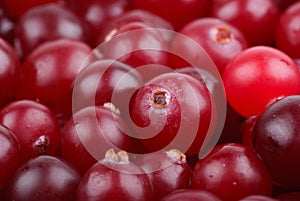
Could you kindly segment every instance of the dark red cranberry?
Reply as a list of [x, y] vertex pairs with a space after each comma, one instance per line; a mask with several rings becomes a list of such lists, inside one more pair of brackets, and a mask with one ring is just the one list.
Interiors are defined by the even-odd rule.
[[85, 24], [86, 31], [90, 32], [89, 37], [89, 44], [94, 47], [98, 47], [97, 36], [101, 33], [103, 28], [107, 22], [115, 18], [117, 18], [122, 14], [128, 10], [129, 4], [127, 0], [85, 0], [86, 1], [78, 0], [66, 0], [67, 6], [71, 8], [82, 20]]
[[284, 11], [281, 15], [277, 26], [276, 33], [275, 44], [277, 48], [283, 51], [293, 58], [300, 58], [299, 47], [300, 49], [300, 41], [299, 36], [300, 32], [299, 28], [300, 24], [300, 2], [298, 2], [293, 4]]
[[73, 115], [63, 128], [61, 138], [61, 156], [75, 166], [82, 175], [98, 160], [100, 160], [105, 156], [105, 152], [110, 148], [120, 149], [135, 153], [139, 151], [140, 147], [136, 144], [134, 139], [130, 136], [130, 132], [124, 120], [120, 115], [118, 110], [112, 104], [108, 103], [103, 106], [92, 106], [86, 107], [73, 114]]
[[299, 201], [300, 199], [300, 192], [288, 192], [290, 193], [286, 193], [276, 196], [276, 200], [277, 199], [281, 201]]
[[128, 154], [124, 151], [115, 152], [111, 149], [106, 152], [106, 153], [104, 158], [100, 161], [93, 165], [84, 176], [81, 181], [78, 187], [76, 201], [106, 201], [108, 200], [115, 201], [123, 200], [121, 201], [152, 201], [153, 192], [151, 183], [149, 179], [142, 169], [130, 161]]
[[281, 51], [271, 47], [265, 46], [256, 46], [244, 50], [231, 60], [225, 69], [223, 75], [223, 81], [228, 101], [233, 108], [240, 114], [245, 117], [248, 117], [252, 115], [259, 115], [273, 102], [283, 97], [300, 93], [300, 77], [299, 70], [294, 61], [287, 55]]
[[274, 0], [219, 0], [214, 2], [212, 9], [211, 16], [224, 20], [230, 23], [238, 28], [244, 35], [251, 46], [256, 45], [270, 45], [273, 43], [274, 35], [275, 28], [279, 17], [279, 11], [278, 6]]
[[130, 116], [129, 119], [133, 124], [136, 136], [145, 146], [150, 152], [159, 150], [163, 148], [167, 149], [171, 149], [175, 147], [188, 156], [197, 155], [201, 149], [211, 123], [211, 112], [212, 108], [210, 94], [205, 84], [190, 76], [180, 73], [171, 72], [162, 74], [153, 78], [143, 86], [137, 90], [130, 100], [129, 109]]
[[297, 157], [300, 153], [299, 145], [300, 141], [299, 127], [300, 121], [300, 96], [298, 95], [286, 97], [274, 103], [261, 114], [257, 121], [253, 131], [253, 145], [256, 151], [265, 163], [271, 173], [274, 180], [280, 184], [291, 186], [300, 186], [300, 162]]
[[61, 38], [65, 38], [84, 41], [86, 36], [83, 28], [82, 23], [77, 16], [62, 5], [55, 3], [49, 4], [43, 4], [32, 8], [25, 13], [18, 21], [15, 28], [15, 46], [20, 56], [24, 58], [31, 52], [39, 45], [43, 42]]
[[21, 100], [12, 102], [7, 105], [0, 110], [0, 123], [4, 125], [14, 132], [20, 143], [22, 160], [25, 161], [35, 156], [40, 155], [54, 155], [58, 153], [60, 145], [60, 127], [58, 122], [55, 116], [49, 108], [42, 104], [35, 101], [27, 100]]
[[172, 23], [176, 30], [181, 29], [184, 25], [193, 20], [199, 18], [209, 15], [209, 11], [213, 1], [207, 0], [188, 0], [190, 1], [182, 0], [177, 0], [171, 2], [167, 0], [133, 0], [133, 5], [135, 9], [143, 9], [152, 12]]
[[68, 119], [72, 113], [72, 85], [77, 75], [83, 67], [82, 64], [90, 53], [92, 51], [91, 48], [81, 41], [66, 39], [60, 39], [56, 40], [50, 41], [44, 43], [37, 48], [27, 57], [22, 65], [22, 74], [19, 88], [18, 97], [20, 99], [29, 99], [38, 100], [50, 108], [62, 122], [62, 123]]
[[[189, 37], [198, 43], [207, 52], [214, 62], [219, 70], [221, 74], [229, 61], [236, 55], [248, 47], [247, 41], [241, 32], [237, 28], [230, 24], [222, 20], [215, 18], [201, 18], [191, 22], [187, 24], [181, 29], [179, 33], [183, 34]], [[174, 40], [172, 43], [172, 48], [174, 49], [178, 48], [187, 51], [192, 52], [194, 48], [188, 45], [190, 44], [182, 44], [180, 40]]]
[[5, 40], [11, 44], [13, 44], [13, 42], [15, 35], [15, 22], [11, 19], [10, 18], [6, 12], [3, 8], [2, 9], [0, 4], [0, 34]]
[[223, 201], [215, 195], [210, 192], [204, 190], [196, 189], [181, 189], [179, 190], [173, 191], [173, 192], [163, 198], [161, 201]]
[[179, 151], [175, 149], [172, 149], [167, 151], [163, 150], [149, 154], [142, 155], [137, 157], [137, 158], [134, 162], [142, 168], [149, 177], [153, 187], [154, 193], [154, 200], [161, 200], [165, 196], [174, 191], [180, 189], [185, 189], [190, 188], [191, 176], [192, 173], [191, 168], [188, 163], [184, 154]]
[[193, 171], [192, 184], [192, 188], [200, 189], [210, 191], [219, 197], [224, 201], [237, 201], [243, 197], [255, 194], [270, 195], [272, 190], [272, 180], [267, 168], [257, 154], [252, 149], [239, 144], [224, 144], [215, 147], [207, 156], [199, 160]]
[[277, 199], [273, 198], [269, 196], [261, 195], [251, 195], [249, 196], [248, 196], [239, 200], [240, 201], [280, 201]]
[[0, 96], [0, 107], [3, 106], [16, 98], [16, 96], [20, 74], [20, 62], [18, 57], [15, 51], [11, 45], [2, 38], [0, 38], [0, 89], [1, 87]]
[[[1, 180], [0, 181], [0, 192], [7, 187], [13, 175], [19, 166], [21, 161], [21, 154], [20, 145], [18, 140], [13, 132], [9, 129], [1, 124], [0, 125], [0, 176]], [[1, 199], [1, 195], [0, 194], [0, 200], [3, 200]]]
[[259, 116], [260, 115], [255, 115], [251, 116], [244, 121], [241, 127], [242, 139], [242, 144], [244, 145], [252, 148], [253, 146], [253, 130], [255, 126], [257, 120]]
[[63, 160], [52, 156], [39, 156], [28, 161], [23, 165], [16, 171], [10, 184], [7, 190], [6, 195], [7, 200], [26, 201], [66, 201], [66, 200], [70, 201], [75, 200], [75, 193], [78, 185], [80, 181], [80, 177], [78, 173], [67, 163]]

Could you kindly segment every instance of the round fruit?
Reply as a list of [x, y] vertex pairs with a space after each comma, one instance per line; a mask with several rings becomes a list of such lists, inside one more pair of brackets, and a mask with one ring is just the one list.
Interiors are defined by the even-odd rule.
[[164, 197], [161, 201], [223, 201], [215, 195], [208, 191], [197, 189], [179, 189], [181, 190], [177, 190]]

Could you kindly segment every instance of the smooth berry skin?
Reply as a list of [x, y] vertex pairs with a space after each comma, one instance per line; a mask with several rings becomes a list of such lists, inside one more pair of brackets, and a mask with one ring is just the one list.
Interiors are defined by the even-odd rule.
[[[279, 16], [279, 10], [277, 5], [274, 0], [221, 0], [215, 2], [212, 7], [211, 16], [221, 19], [230, 23], [238, 28], [244, 35], [249, 43], [250, 46], [261, 45], [272, 45], [274, 38], [274, 33], [275, 29]], [[259, 34], [255, 31], [255, 30], [259, 30]]]
[[16, 22], [15, 22], [10, 18], [6, 12], [6, 11], [0, 4], [0, 34], [5, 40], [11, 44], [13, 44], [14, 38], [14, 31]]
[[196, 189], [182, 189], [174, 191], [173, 192], [163, 198], [161, 201], [222, 201], [222, 200], [212, 193], [204, 190]]
[[35, 101], [29, 100], [18, 100], [10, 103], [4, 107], [0, 111], [0, 123], [7, 127], [15, 134], [19, 141], [20, 145], [22, 162], [39, 155], [54, 155], [58, 153], [60, 145], [60, 127], [58, 121], [52, 111], [44, 105]]
[[133, 162], [142, 168], [150, 179], [153, 187], [154, 195], [154, 200], [160, 200], [164, 197], [170, 193], [179, 189], [185, 189], [190, 188], [190, 185], [192, 172], [191, 168], [188, 163], [184, 154], [179, 151], [175, 149], [172, 149], [167, 151], [163, 150], [149, 154], [142, 155], [137, 157]]
[[111, 20], [117, 18], [128, 10], [129, 4], [128, 0], [104, 0], [100, 1], [94, 0], [88, 0], [84, 1], [76, 0], [66, 0], [66, 5], [72, 10], [81, 18], [84, 23], [85, 32], [90, 34], [88, 39], [89, 43], [92, 47], [96, 47], [100, 44], [97, 40], [98, 35], [100, 35], [104, 28], [106, 23]]
[[300, 2], [298, 2], [293, 4], [284, 11], [281, 15], [276, 29], [275, 40], [275, 47], [283, 51], [293, 58], [300, 58], [299, 47], [300, 49], [300, 41], [299, 36], [300, 32], [299, 28], [300, 24]]
[[11, 45], [6, 41], [2, 38], [0, 38], [0, 89], [1, 87], [0, 96], [0, 107], [12, 101], [16, 98], [16, 96], [18, 85], [20, 74], [20, 61], [15, 51]]
[[[77, 191], [76, 200], [79, 201], [105, 201], [109, 200], [114, 201], [152, 201], [153, 192], [151, 183], [149, 179], [142, 169], [138, 166], [132, 163], [124, 151], [119, 152], [107, 154], [103, 159], [92, 166], [83, 177], [80, 183]], [[111, 153], [111, 150], [106, 151]]]
[[72, 85], [77, 75], [83, 67], [82, 64], [88, 56], [92, 50], [90, 47], [81, 41], [66, 39], [59, 39], [57, 40], [49, 41], [44, 43], [34, 50], [25, 60], [22, 65], [22, 73], [18, 93], [18, 99], [27, 99], [38, 100], [47, 106], [53, 111], [63, 124], [69, 118], [72, 113]]
[[230, 143], [217, 146], [204, 158], [199, 160], [193, 171], [192, 182], [192, 188], [210, 191], [225, 201], [236, 201], [244, 197], [255, 194], [270, 195], [272, 190], [272, 180], [267, 168], [257, 154], [252, 149], [239, 144]]
[[193, 20], [199, 18], [207, 16], [209, 14], [209, 10], [212, 4], [212, 2], [208, 0], [194, 0], [190, 1], [182, 0], [178, 0], [171, 2], [167, 0], [133, 0], [133, 7], [136, 9], [141, 9], [149, 11], [165, 19], [170, 22], [174, 26], [175, 30], [180, 30], [184, 25]]
[[20, 164], [21, 160], [21, 154], [20, 145], [18, 140], [15, 135], [11, 130], [6, 127], [2, 125], [0, 125], [0, 176], [1, 179], [0, 184], [0, 191], [1, 191], [7, 187], [15, 171], [16, 171]]
[[253, 130], [258, 119], [259, 115], [255, 115], [251, 116], [244, 121], [240, 128], [241, 129], [242, 137], [242, 144], [249, 147], [253, 148]]
[[272, 104], [258, 119], [253, 131], [253, 145], [255, 149], [267, 166], [274, 180], [275, 181], [280, 184], [290, 186], [300, 186], [300, 163], [296, 156], [300, 153], [299, 145], [300, 141], [299, 132], [299, 110], [300, 96], [298, 95], [286, 97]]
[[[248, 43], [245, 38], [243, 34], [234, 26], [230, 24], [225, 21], [215, 18], [200, 18], [188, 23], [181, 29], [179, 33], [189, 37], [201, 46], [209, 55], [219, 70], [220, 74], [222, 74], [224, 69], [230, 60], [236, 55], [248, 47]], [[174, 40], [173, 43], [173, 48], [183, 48], [187, 51], [194, 51], [187, 45], [179, 43], [181, 42]], [[185, 65], [180, 67], [186, 67]]]
[[6, 200], [27, 201], [51, 201], [55, 200], [58, 201], [75, 200], [75, 194], [76, 190], [81, 178], [74, 168], [67, 163], [63, 160], [52, 156], [41, 156], [31, 159], [24, 164], [16, 171], [8, 188], [6, 194]]
[[45, 4], [31, 8], [25, 14], [21, 16], [16, 25], [15, 30], [15, 47], [20, 57], [24, 58], [33, 51], [36, 47], [44, 42], [57, 39], [63, 38], [84, 41], [86, 40], [86, 37], [82, 23], [78, 17], [73, 13], [61, 4], [55, 3]]
[[252, 195], [248, 196], [239, 200], [240, 201], [279, 201], [279, 200], [269, 196], [259, 195]]
[[260, 115], [268, 106], [268, 105], [280, 98], [290, 95], [299, 94], [300, 90], [300, 76], [298, 68], [293, 60], [287, 55], [281, 51], [271, 47], [263, 46], [257, 46], [246, 49], [231, 60], [225, 69], [223, 75], [223, 81], [228, 101], [233, 108], [241, 115], [247, 118], [253, 115]]

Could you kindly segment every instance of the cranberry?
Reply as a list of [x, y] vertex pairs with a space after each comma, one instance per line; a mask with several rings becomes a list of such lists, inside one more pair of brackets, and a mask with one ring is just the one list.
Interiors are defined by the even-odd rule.
[[275, 197], [277, 198], [277, 199], [281, 201], [296, 201], [300, 200], [300, 192], [288, 192], [290, 193], [285, 193]]
[[[21, 155], [19, 142], [15, 135], [11, 130], [4, 126], [0, 124], [0, 176], [1, 180], [0, 181], [0, 192], [7, 187], [14, 173], [20, 164]], [[0, 201], [1, 199], [1, 194], [0, 196]]]
[[176, 190], [181, 189], [190, 188], [191, 175], [192, 173], [191, 168], [188, 163], [184, 154], [179, 151], [175, 149], [172, 149], [167, 151], [162, 150], [155, 152], [151, 154], [147, 154], [139, 156], [134, 162], [142, 168], [149, 177], [153, 187], [154, 193], [154, 200], [161, 200], [165, 196], [170, 193]]
[[4, 9], [0, 6], [0, 34], [5, 40], [11, 44], [13, 44], [14, 37], [15, 26], [15, 22], [11, 19], [10, 18]]
[[4, 39], [0, 38], [0, 89], [1, 87], [0, 96], [0, 107], [3, 106], [16, 98], [16, 91], [17, 91], [20, 72], [20, 62], [18, 57], [15, 51], [11, 45], [7, 42]]
[[235, 58], [232, 59], [224, 71], [223, 76], [223, 80], [228, 101], [233, 108], [240, 114], [245, 117], [248, 117], [252, 115], [258, 115], [264, 111], [267, 106], [277, 99], [290, 95], [297, 94], [300, 92], [300, 76], [298, 68], [293, 60], [283, 52], [274, 48], [265, 46], [255, 46], [247, 49], [238, 54]]
[[32, 157], [43, 154], [52, 155], [57, 154], [59, 150], [60, 142], [60, 129], [59, 124], [56, 118], [50, 109], [44, 105], [40, 103], [34, 101], [28, 100], [21, 100], [12, 102], [7, 105], [0, 110], [0, 123], [12, 130], [19, 140], [21, 148], [21, 153], [23, 161], [30, 159]]
[[83, 27], [80, 20], [77, 16], [62, 5], [55, 3], [49, 4], [44, 4], [32, 8], [22, 15], [18, 21], [15, 28], [15, 45], [18, 52], [21, 57], [26, 57], [34, 49], [40, 44], [46, 41], [48, 41], [61, 38], [65, 38], [77, 40], [85, 40], [85, 35]]
[[281, 184], [291, 186], [300, 186], [300, 163], [297, 157], [300, 153], [299, 145], [300, 143], [299, 131], [300, 98], [299, 94], [294, 96], [289, 96], [274, 103], [261, 114], [257, 121], [253, 131], [253, 145], [256, 151], [263, 160], [271, 173], [274, 180]]
[[253, 130], [255, 126], [257, 120], [259, 116], [260, 115], [255, 115], [251, 116], [244, 121], [241, 127], [242, 137], [242, 144], [252, 148], [253, 146], [253, 142], [252, 144], [253, 138]]
[[[274, 0], [219, 0], [214, 3], [212, 8], [211, 15], [212, 16], [226, 21], [237, 27], [244, 35], [248, 41], [250, 45], [270, 45], [273, 43], [274, 35], [275, 28], [279, 17], [279, 10], [277, 5]], [[259, 30], [259, 34], [257, 31], [254, 30]]]
[[93, 165], [84, 176], [81, 181], [78, 188], [77, 193], [77, 201], [105, 201], [109, 200], [114, 201], [122, 200], [123, 201], [152, 201], [152, 196], [153, 192], [150, 180], [140, 167], [131, 162], [126, 152], [124, 151], [115, 152], [111, 149], [106, 152], [105, 157], [100, 161]]
[[62, 123], [68, 119], [72, 111], [71, 101], [72, 97], [72, 84], [82, 68], [82, 63], [91, 52], [91, 48], [81, 41], [66, 39], [55, 40], [46, 42], [36, 48], [25, 60], [22, 66], [22, 74], [19, 88], [18, 97], [20, 99], [29, 99], [38, 100], [50, 108], [62, 122]]
[[244, 198], [239, 200], [240, 201], [278, 201], [278, 200], [269, 196], [259, 195], [251, 195], [249, 196], [248, 196]]
[[[198, 43], [210, 56], [215, 63], [221, 74], [222, 74], [223, 70], [229, 61], [236, 55], [248, 47], [247, 42], [242, 33], [236, 28], [230, 24], [222, 20], [215, 18], [200, 18], [189, 23], [184, 26], [179, 32], [189, 37]], [[173, 48], [182, 48], [188, 51], [192, 51], [192, 47], [187, 44], [175, 40], [173, 43]]]
[[80, 181], [80, 177], [78, 173], [67, 163], [63, 160], [52, 156], [39, 156], [28, 161], [18, 169], [14, 175], [12, 180], [7, 190], [6, 194], [7, 200], [26, 201], [58, 201], [75, 200], [75, 193], [78, 185]]
[[182, 0], [178, 0], [171, 2], [167, 0], [133, 0], [133, 5], [135, 9], [143, 9], [152, 12], [172, 23], [176, 30], [181, 29], [184, 25], [193, 20], [199, 18], [209, 15], [209, 11], [213, 1], [207, 0], [188, 0], [190, 1]]
[[236, 201], [246, 196], [255, 194], [270, 195], [272, 188], [272, 182], [270, 174], [262, 161], [256, 153], [250, 148], [238, 144], [234, 144], [225, 144], [217, 146], [205, 157], [199, 160], [193, 171], [192, 182], [192, 188], [207, 190], [213, 193], [225, 201]]
[[300, 24], [300, 2], [296, 2], [298, 3], [293, 4], [281, 14], [277, 27], [276, 32], [275, 44], [277, 48], [287, 53], [290, 57], [295, 58], [300, 58], [299, 47], [300, 49], [300, 41], [299, 36], [300, 32], [299, 28]]
[[155, 77], [140, 88], [136, 92], [131, 98], [129, 106], [130, 119], [133, 124], [136, 136], [145, 146], [150, 152], [159, 150], [163, 148], [170, 149], [175, 147], [188, 156], [197, 155], [201, 149], [211, 123], [212, 108], [210, 94], [206, 86], [191, 76], [180, 73], [171, 72], [169, 73], [164, 73]]
[[89, 39], [89, 44], [94, 47], [96, 47], [99, 45], [97, 41], [97, 36], [101, 34], [103, 28], [107, 22], [113, 19], [117, 18], [122, 14], [126, 12], [129, 6], [129, 2], [126, 0], [100, 0], [102, 1], [94, 0], [87, 0], [83, 1], [79, 0], [66, 0], [67, 6], [71, 8], [85, 23], [86, 27], [85, 26], [86, 32], [90, 32]]
[[210, 192], [204, 190], [196, 189], [179, 189], [181, 190], [177, 190], [164, 197], [161, 201], [222, 201], [218, 197]]
[[107, 149], [112, 148], [125, 150], [136, 153], [142, 148], [136, 144], [134, 139], [129, 136], [129, 131], [125, 122], [118, 112], [117, 108], [114, 108], [112, 104], [106, 104], [103, 106], [92, 106], [86, 107], [73, 114], [73, 115], [63, 128], [61, 138], [61, 153], [62, 157], [76, 167], [81, 174], [84, 174], [97, 160], [101, 160], [104, 156]]

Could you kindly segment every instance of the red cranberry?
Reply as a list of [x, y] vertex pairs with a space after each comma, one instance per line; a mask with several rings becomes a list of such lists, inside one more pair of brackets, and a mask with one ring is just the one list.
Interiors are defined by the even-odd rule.
[[[250, 45], [270, 45], [273, 43], [274, 35], [275, 28], [278, 20], [279, 14], [279, 10], [277, 5], [274, 0], [219, 0], [214, 2], [212, 9], [211, 16], [224, 20], [230, 23], [238, 28], [244, 35], [248, 41]], [[259, 30], [259, 34], [257, 31], [254, 30]]]
[[220, 199], [215, 195], [210, 192], [204, 190], [196, 189], [179, 189], [181, 190], [177, 190], [164, 197], [161, 201], [223, 201]]
[[50, 4], [43, 4], [39, 6], [34, 7], [29, 10], [19, 19], [17, 24], [15, 28], [16, 29], [15, 44], [17, 50], [20, 56], [24, 58], [31, 52], [39, 45], [43, 42], [61, 38], [65, 38], [77, 40], [85, 40], [85, 35], [83, 27], [79, 18], [65, 7], [59, 4], [52, 3]]
[[43, 154], [49, 155], [53, 155], [58, 153], [60, 145], [60, 127], [58, 122], [52, 111], [44, 105], [40, 103], [34, 101], [28, 100], [21, 100], [12, 102], [7, 105], [0, 110], [0, 123], [12, 130], [19, 140], [21, 148], [21, 153], [23, 161], [25, 161], [35, 156]]
[[190, 76], [180, 73], [171, 72], [169, 73], [164, 73], [155, 77], [143, 86], [137, 90], [135, 94], [131, 98], [129, 106], [130, 119], [133, 124], [136, 136], [145, 146], [150, 152], [159, 150], [163, 148], [170, 149], [175, 147], [188, 156], [197, 155], [201, 149], [211, 123], [211, 112], [212, 108], [210, 94], [205, 84]]
[[143, 9], [152, 12], [172, 23], [176, 30], [181, 29], [184, 25], [193, 20], [199, 18], [209, 15], [209, 11], [213, 1], [207, 0], [188, 0], [190, 1], [182, 0], [177, 0], [171, 2], [167, 0], [133, 0], [133, 5], [135, 9]]
[[[13, 175], [17, 169], [20, 164], [21, 160], [21, 154], [19, 142], [14, 133], [9, 129], [1, 124], [0, 125], [0, 179], [1, 177], [0, 184], [0, 192], [7, 187]], [[1, 195], [0, 196], [0, 200], [2, 200]]]
[[246, 196], [255, 194], [270, 195], [272, 188], [272, 182], [270, 174], [263, 162], [255, 152], [250, 148], [237, 144], [224, 144], [215, 147], [205, 158], [199, 160], [193, 171], [192, 182], [192, 188], [207, 190], [213, 193], [225, 201], [236, 201]]
[[5, 40], [11, 44], [13, 44], [13, 42], [15, 35], [15, 25], [16, 23], [11, 19], [10, 18], [6, 12], [7, 11], [2, 8], [1, 10], [1, 4], [0, 7], [0, 34]]
[[18, 57], [15, 51], [11, 45], [7, 42], [4, 39], [0, 38], [0, 89], [1, 87], [0, 96], [0, 107], [3, 106], [16, 98], [16, 93], [18, 88], [18, 84], [20, 73], [20, 62]]
[[299, 36], [300, 32], [299, 28], [300, 24], [300, 2], [293, 4], [281, 14], [277, 27], [276, 32], [275, 44], [277, 48], [287, 53], [290, 57], [295, 58], [300, 58], [299, 47], [300, 49], [300, 41]]
[[244, 121], [241, 127], [242, 137], [242, 144], [249, 147], [253, 148], [253, 142], [252, 144], [253, 138], [253, 130], [255, 126], [257, 120], [259, 116], [260, 115], [255, 115], [251, 116]]
[[120, 112], [111, 104], [106, 104], [103, 106], [92, 106], [86, 107], [73, 114], [73, 115], [63, 128], [61, 138], [61, 153], [63, 158], [75, 166], [82, 175], [98, 160], [101, 160], [104, 156], [107, 149], [113, 147], [116, 149], [128, 150], [126, 151], [137, 153], [140, 148], [129, 135], [129, 131], [125, 122], [118, 112]]
[[[179, 32], [189, 37], [198, 43], [210, 56], [215, 63], [221, 74], [229, 61], [236, 55], [248, 47], [247, 42], [242, 33], [236, 28], [232, 25], [222, 20], [215, 18], [200, 18], [189, 23], [184, 26]], [[193, 48], [188, 45], [190, 44], [181, 43], [175, 40], [172, 44], [174, 48], [183, 48], [187, 51], [193, 51]]]
[[78, 188], [76, 201], [108, 201], [106, 200], [116, 201], [120, 200], [125, 201], [152, 201], [153, 192], [151, 183], [149, 179], [142, 169], [130, 161], [128, 156], [126, 152], [120, 151], [116, 153], [111, 149], [106, 152], [105, 158], [93, 165], [84, 176], [81, 181]]
[[300, 143], [299, 125], [300, 113], [300, 98], [299, 94], [294, 96], [289, 96], [276, 102], [266, 109], [260, 116], [257, 121], [253, 131], [253, 145], [256, 151], [263, 160], [271, 173], [274, 180], [279, 183], [284, 185], [300, 187], [300, 162], [297, 157], [300, 153], [299, 145]]
[[252, 115], [259, 115], [265, 110], [267, 106], [278, 99], [286, 96], [300, 93], [300, 77], [299, 70], [294, 61], [284, 53], [274, 48], [265, 46], [255, 46], [247, 49], [243, 51], [230, 61], [223, 73], [223, 81], [225, 88], [228, 102], [238, 113], [245, 117], [248, 117]]
[[63, 160], [52, 156], [39, 156], [28, 161], [18, 169], [15, 173], [6, 193], [7, 200], [30, 201], [54, 201], [52, 200], [58, 201], [75, 200], [75, 193], [78, 185], [80, 181], [80, 177], [78, 173], [67, 163]]
[[62, 122], [62, 123], [68, 119], [72, 112], [71, 100], [72, 98], [72, 84], [82, 68], [82, 63], [91, 52], [91, 48], [81, 41], [66, 39], [60, 39], [56, 40], [50, 41], [44, 43], [34, 50], [25, 60], [22, 66], [22, 74], [19, 89], [18, 97], [21, 99], [29, 99], [38, 100], [50, 108]]
[[191, 168], [188, 163], [184, 154], [179, 151], [175, 149], [172, 149], [168, 151], [163, 150], [149, 154], [142, 155], [137, 157], [137, 158], [134, 162], [142, 168], [149, 177], [153, 187], [154, 193], [154, 200], [161, 200], [165, 196], [170, 193], [176, 190], [190, 188], [191, 176], [192, 173]]

